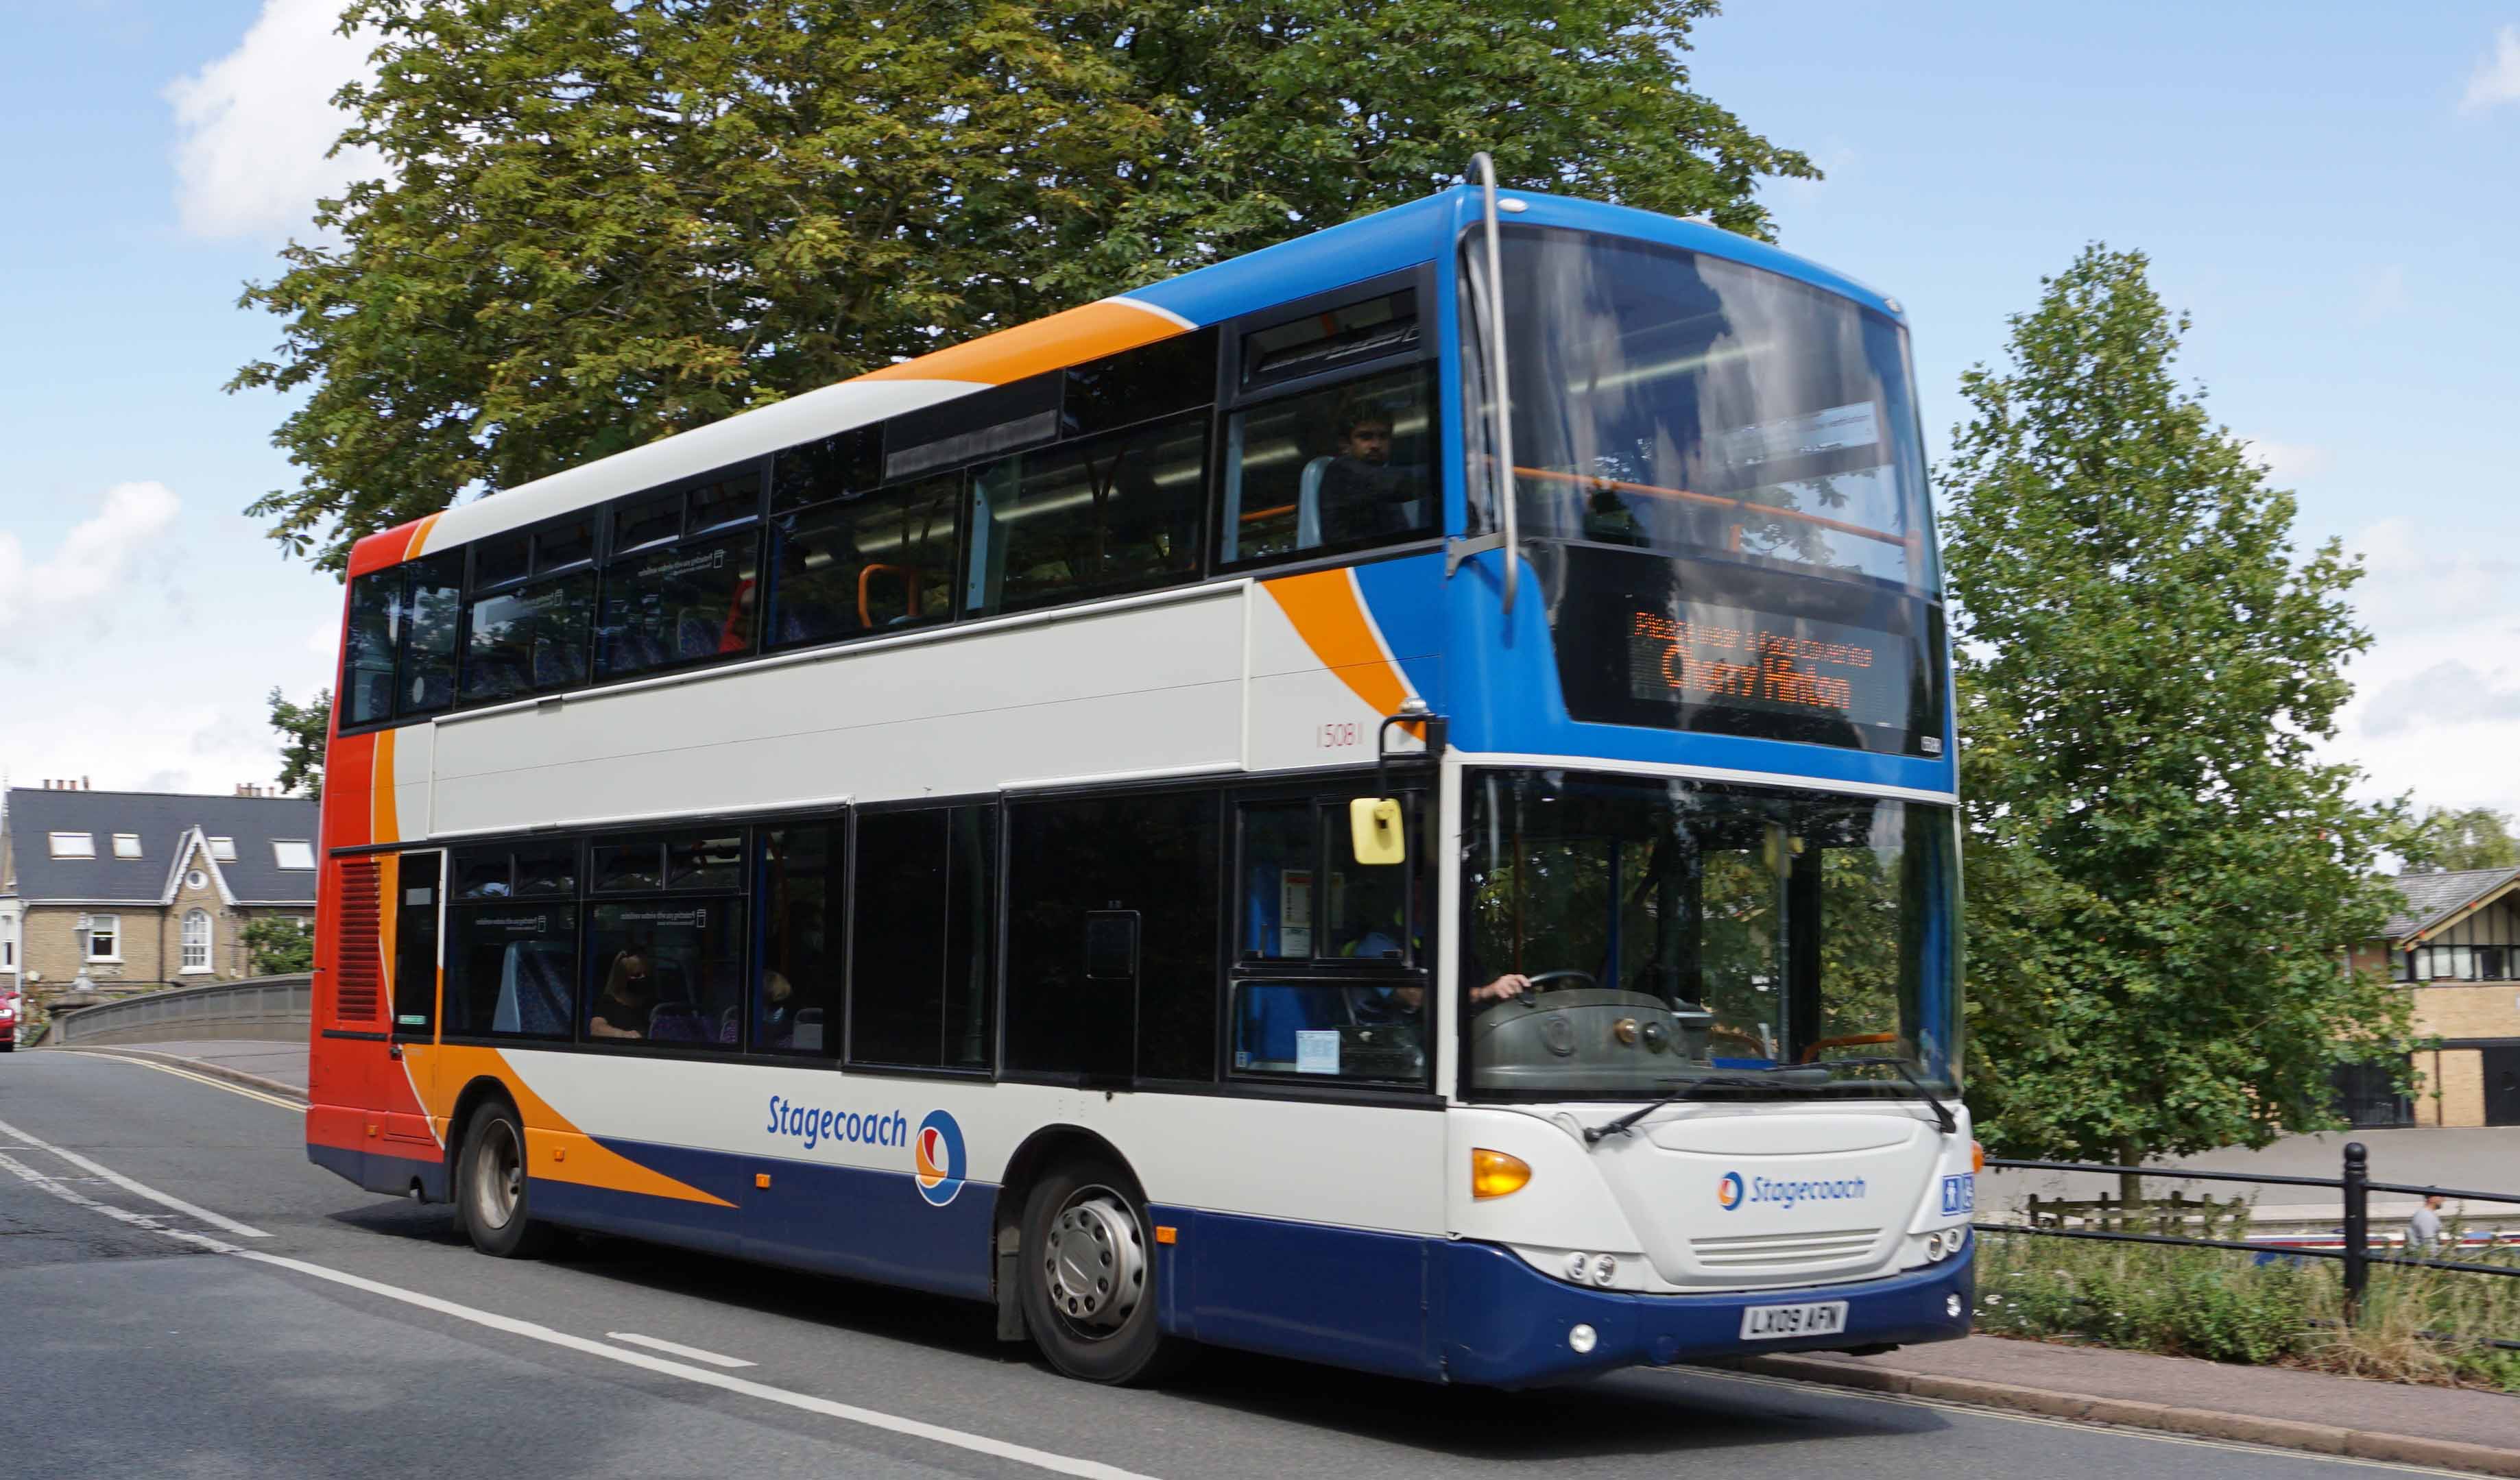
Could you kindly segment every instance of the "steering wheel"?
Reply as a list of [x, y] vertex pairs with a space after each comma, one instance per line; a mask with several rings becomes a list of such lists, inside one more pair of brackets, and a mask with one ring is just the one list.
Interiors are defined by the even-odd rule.
[[1598, 988], [1599, 983], [1593, 974], [1579, 969], [1561, 968], [1526, 977], [1532, 991], [1552, 990], [1552, 984], [1571, 980], [1578, 981], [1584, 987]]

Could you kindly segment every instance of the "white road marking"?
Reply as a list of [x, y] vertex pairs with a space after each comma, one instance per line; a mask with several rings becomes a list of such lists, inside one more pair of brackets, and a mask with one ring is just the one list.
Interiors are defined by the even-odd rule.
[[[292, 1258], [246, 1248], [206, 1234], [161, 1226], [158, 1216], [104, 1204], [0, 1151], [0, 1167], [65, 1200], [194, 1246], [352, 1288], [479, 1325], [661, 1374], [864, 1426], [978, 1454], [1083, 1480], [1154, 1480], [1148, 1476], [1099, 1461], [1067, 1456], [837, 1402], [600, 1342], [542, 1325]], [[73, 1158], [117, 1185], [175, 1207], [190, 1206], [79, 1158]], [[0, 1130], [46, 1149], [55, 1149], [0, 1121]]]
[[79, 1050], [86, 1056], [116, 1061], [152, 1069], [248, 1099], [302, 1114], [306, 1108], [303, 1104], [234, 1083], [156, 1061], [99, 1050]]
[[682, 1356], [729, 1369], [756, 1367], [755, 1363], [634, 1332], [608, 1331], [607, 1338]]
[[2310, 1455], [2324, 1462], [2412, 1474], [2473, 1478], [2467, 1472], [2271, 1446], [2248, 1444], [2126, 1425], [2075, 1420], [1908, 1394], [1896, 1394], [1733, 1370], [1707, 1368], [1648, 1368], [1665, 1374], [1710, 1377], [1775, 1387], [1807, 1395], [1833, 1396], [1969, 1413], [1973, 1415], [2085, 1431], [2100, 1430], [2157, 1442], [2246, 1453], [2266, 1457]]
[[47, 1143], [0, 1120], [0, 1131], [27, 1144], [51, 1153], [73, 1165], [125, 1190], [242, 1237], [266, 1238], [272, 1235], [265, 1232], [147, 1187], [76, 1153]]

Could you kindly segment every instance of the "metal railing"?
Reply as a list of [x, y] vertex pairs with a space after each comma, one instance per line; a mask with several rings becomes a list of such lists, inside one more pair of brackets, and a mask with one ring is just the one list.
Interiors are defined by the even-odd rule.
[[66, 1047], [117, 1043], [241, 1039], [284, 1039], [303, 1037], [311, 1024], [312, 991], [310, 974], [294, 974], [170, 989], [54, 1013], [46, 1043]]
[[[2357, 1141], [2344, 1145], [2340, 1178], [2332, 1179], [1986, 1157], [1989, 1170], [2039, 1171], [2133, 1176], [2144, 1179], [2238, 1183], [2331, 1189], [2341, 1193], [2340, 1247], [2325, 1248], [2290, 1240], [2271, 1242], [2004, 1223], [1973, 1223], [1976, 1232], [2234, 1250], [2258, 1254], [2341, 1260], [2346, 1316], [2355, 1319], [2367, 1292], [2371, 1266], [2378, 1265], [2520, 1278], [2520, 1266], [2484, 1264], [2444, 1258], [2374, 1253], [2369, 1224], [2369, 1193], [2375, 1191], [2520, 1205], [2520, 1192], [2482, 1191], [2435, 1186], [2384, 1183], [2369, 1181], [2367, 1148]], [[2482, 1344], [2520, 1350], [2520, 1341], [2480, 1337]], [[2139, 1207], [2121, 1204], [2121, 1218], [2135, 1215]]]

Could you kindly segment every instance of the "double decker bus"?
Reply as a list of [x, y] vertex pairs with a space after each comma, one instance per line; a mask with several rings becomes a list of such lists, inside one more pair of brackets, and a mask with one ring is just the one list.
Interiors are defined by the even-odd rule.
[[1862, 1349], [1962, 1335], [1970, 1321], [1974, 1145], [1958, 1103], [1958, 895], [1948, 660], [1906, 330], [1897, 303], [1815, 264], [1700, 223], [1489, 186], [1460, 188], [630, 450], [360, 541], [352, 558], [325, 804], [308, 1155], [374, 1191], [445, 1202], [482, 1252], [525, 1256], [567, 1228], [993, 1302], [1000, 1330], [1079, 1378], [1148, 1381], [1200, 1342], [1437, 1380], [1512, 1386], [1746, 1351]]

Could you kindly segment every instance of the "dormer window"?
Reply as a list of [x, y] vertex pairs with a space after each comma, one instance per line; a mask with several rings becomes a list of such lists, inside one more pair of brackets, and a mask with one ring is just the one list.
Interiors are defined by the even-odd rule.
[[49, 834], [50, 852], [54, 859], [95, 859], [96, 853], [93, 833], [85, 831], [54, 831]]
[[272, 842], [276, 867], [285, 871], [311, 871], [315, 866], [311, 843], [306, 840], [282, 840]]
[[140, 837], [136, 834], [116, 833], [112, 838], [114, 858], [121, 860], [138, 860], [144, 856]]
[[210, 854], [213, 859], [220, 862], [235, 862], [238, 857], [235, 841], [232, 837], [212, 836], [207, 839]]

